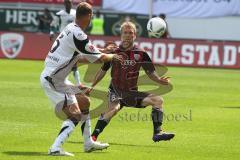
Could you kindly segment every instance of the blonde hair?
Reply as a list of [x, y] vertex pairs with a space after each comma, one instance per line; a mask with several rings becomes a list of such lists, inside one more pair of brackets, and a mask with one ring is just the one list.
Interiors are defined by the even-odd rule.
[[80, 2], [77, 7], [76, 12], [76, 17], [79, 18], [86, 15], [91, 14], [92, 14], [92, 7], [89, 3], [85, 2]]
[[133, 22], [127, 21], [128, 22], [123, 22], [120, 28], [121, 33], [123, 29], [123, 28], [127, 28], [128, 27], [134, 30], [135, 34], [137, 32], [136, 27], [136, 26]]

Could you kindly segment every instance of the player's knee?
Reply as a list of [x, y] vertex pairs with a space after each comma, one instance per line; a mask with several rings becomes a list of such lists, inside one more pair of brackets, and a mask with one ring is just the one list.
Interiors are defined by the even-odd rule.
[[116, 112], [118, 112], [120, 111], [120, 105], [116, 107], [115, 106]]
[[75, 125], [76, 124], [81, 120], [81, 118], [82, 114], [77, 104], [75, 103], [73, 104], [64, 106], [62, 110], [65, 114], [66, 115], [66, 119], [71, 119]]
[[155, 96], [151, 99], [153, 100], [153, 105], [156, 106], [162, 107], [162, 105], [164, 101], [162, 97], [160, 96]]
[[113, 115], [114, 116], [119, 112], [120, 108], [120, 106], [117, 106], [112, 109]]

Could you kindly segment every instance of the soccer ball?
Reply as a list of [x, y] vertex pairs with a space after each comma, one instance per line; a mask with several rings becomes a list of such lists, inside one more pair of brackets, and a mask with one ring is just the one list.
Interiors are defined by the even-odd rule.
[[167, 25], [165, 21], [161, 18], [157, 17], [153, 17], [155, 18], [151, 18], [148, 22], [147, 25], [147, 29], [150, 37], [160, 38], [166, 31], [167, 27]]

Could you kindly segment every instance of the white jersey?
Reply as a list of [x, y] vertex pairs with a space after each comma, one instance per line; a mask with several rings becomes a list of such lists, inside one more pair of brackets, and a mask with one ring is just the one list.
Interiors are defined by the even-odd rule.
[[71, 13], [68, 13], [64, 10], [60, 10], [60, 11], [56, 13], [56, 15], [50, 25], [53, 27], [58, 28], [59, 28], [59, 32], [62, 32], [63, 30], [68, 24], [73, 22], [76, 16], [76, 11], [75, 9], [71, 9], [70, 12]]
[[41, 75], [41, 79], [46, 79], [50, 83], [52, 88], [59, 92], [66, 93], [75, 94], [77, 91], [72, 88], [68, 85], [66, 85], [67, 78], [73, 67], [80, 59], [84, 58], [91, 62], [95, 61], [101, 57], [100, 51], [96, 47], [92, 45], [87, 36], [77, 24], [73, 22], [66, 26], [62, 32], [59, 35], [53, 44], [51, 49], [48, 54], [45, 60], [45, 67]]

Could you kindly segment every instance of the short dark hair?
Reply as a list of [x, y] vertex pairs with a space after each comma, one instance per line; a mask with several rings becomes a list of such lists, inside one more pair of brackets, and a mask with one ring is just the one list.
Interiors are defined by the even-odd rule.
[[80, 2], [77, 7], [76, 12], [76, 17], [79, 18], [86, 15], [91, 14], [92, 14], [92, 7], [89, 3], [85, 2]]

